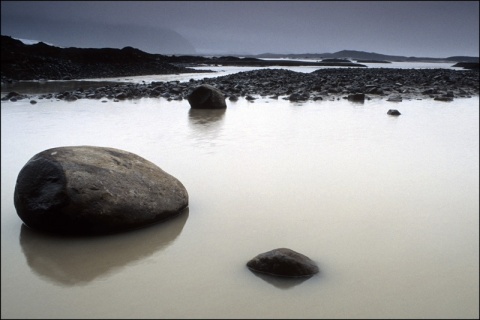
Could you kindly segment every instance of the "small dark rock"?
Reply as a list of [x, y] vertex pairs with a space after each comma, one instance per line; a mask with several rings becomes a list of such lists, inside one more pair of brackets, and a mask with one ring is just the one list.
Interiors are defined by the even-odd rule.
[[121, 100], [125, 100], [127, 97], [127, 95], [123, 92], [119, 93], [115, 96], [115, 99]]
[[248, 261], [247, 266], [251, 271], [283, 277], [309, 277], [319, 272], [319, 269], [315, 262], [306, 256], [287, 248], [279, 248], [258, 255], [249, 261]]
[[394, 109], [389, 109], [387, 112], [388, 115], [392, 115], [397, 116], [402, 114], [398, 111], [399, 110]]
[[349, 101], [360, 102], [364, 102], [365, 100], [365, 94], [361, 93], [354, 93], [356, 94], [351, 94], [347, 97]]
[[15, 92], [11, 91], [13, 92], [9, 92], [2, 100], [8, 100], [14, 97], [22, 96], [19, 93]]

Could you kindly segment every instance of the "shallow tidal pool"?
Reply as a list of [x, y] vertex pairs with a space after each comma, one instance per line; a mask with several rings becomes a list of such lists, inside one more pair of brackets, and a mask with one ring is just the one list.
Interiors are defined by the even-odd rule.
[[[293, 103], [284, 100], [228, 101], [226, 110], [191, 110], [187, 101], [168, 101], [159, 99], [113, 102], [82, 100], [74, 102], [40, 100], [33, 106], [26, 100], [1, 103], [1, 233], [2, 241], [1, 300], [2, 318], [479, 318], [479, 98], [474, 97], [446, 102], [415, 100], [395, 103], [374, 99], [359, 105], [345, 100]], [[49, 147], [91, 145], [117, 148], [132, 152], [154, 163], [180, 180], [189, 192], [189, 208], [182, 215], [161, 224], [138, 230], [109, 236], [86, 238], [62, 238], [38, 233], [22, 225], [13, 205], [13, 195], [17, 174], [31, 157]], [[247, 261], [260, 253], [284, 246], [306, 255], [318, 264], [321, 272], [308, 279], [282, 279], [254, 274], [246, 266]], [[386, 115], [389, 109], [398, 109], [403, 114], [397, 117]]]

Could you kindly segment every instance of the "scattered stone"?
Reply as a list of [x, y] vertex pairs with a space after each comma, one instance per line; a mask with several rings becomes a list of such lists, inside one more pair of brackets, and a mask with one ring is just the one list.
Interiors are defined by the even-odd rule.
[[14, 91], [10, 92], [7, 95], [1, 99], [4, 100], [10, 100], [12, 98], [20, 96], [20, 94], [16, 92], [12, 92]]
[[348, 95], [347, 99], [350, 101], [357, 102], [364, 102], [365, 100], [365, 94], [361, 93], [354, 93], [356, 94], [352, 94]]
[[118, 149], [89, 146], [74, 146], [49, 149], [37, 154], [27, 162], [18, 175], [14, 193], [14, 204], [18, 215], [27, 226], [37, 230], [61, 234], [102, 234], [138, 228], [161, 221], [178, 214], [188, 206], [188, 192], [179, 180], [167, 173], [151, 162], [135, 154]]
[[[455, 97], [467, 97], [479, 94], [479, 70], [431, 69], [353, 68], [331, 68], [317, 70], [310, 73], [297, 72], [283, 69], [263, 69], [240, 72], [223, 76], [206, 78], [184, 82], [153, 82], [149, 84], [119, 82], [115, 84], [54, 94], [54, 98], [66, 100], [73, 96], [79, 99], [99, 99], [104, 98], [121, 100], [126, 99], [155, 98], [161, 98], [180, 101], [181, 98], [187, 98], [194, 90], [203, 85], [208, 85], [216, 88], [226, 97], [262, 97], [281, 98], [292, 101], [317, 100], [318, 95], [327, 100], [338, 100], [342, 97], [354, 101], [362, 102], [371, 98], [385, 98], [389, 101], [396, 101], [408, 99], [433, 99], [438, 96]], [[13, 98], [20, 101], [20, 96], [7, 95], [1, 100], [9, 100]], [[452, 101], [446, 98], [442, 101]]]
[[268, 274], [270, 275], [284, 277], [309, 277], [319, 272], [319, 269], [315, 262], [308, 257], [302, 254], [287, 248], [278, 248], [258, 255], [249, 261], [248, 261], [247, 266], [251, 271]]
[[37, 101], [35, 100], [30, 100], [30, 104], [32, 104], [32, 105], [37, 103]]

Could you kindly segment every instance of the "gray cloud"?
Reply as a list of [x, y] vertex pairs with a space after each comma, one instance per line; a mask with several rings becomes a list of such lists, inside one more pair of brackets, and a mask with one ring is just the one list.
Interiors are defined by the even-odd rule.
[[[2, 1], [2, 35], [8, 30], [14, 37], [15, 28], [4, 29], [4, 17], [20, 15], [55, 21], [88, 22], [100, 25], [122, 24], [168, 30], [177, 34], [178, 38], [192, 45], [198, 53], [226, 54], [231, 53], [315, 53], [332, 52], [348, 49], [396, 55], [442, 57], [457, 55], [479, 56], [479, 3], [471, 1], [266, 1], [80, 1], [42, 1], [38, 2]], [[102, 47], [92, 36], [91, 46]], [[167, 50], [158, 47], [153, 50]]]

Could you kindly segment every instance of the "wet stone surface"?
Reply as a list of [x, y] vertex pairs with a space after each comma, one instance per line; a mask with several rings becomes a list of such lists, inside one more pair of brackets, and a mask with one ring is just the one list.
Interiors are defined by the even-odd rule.
[[309, 277], [319, 272], [317, 264], [308, 257], [302, 254], [287, 248], [280, 248], [262, 253], [254, 257], [254, 258], [247, 262], [247, 266], [251, 271], [280, 277]]

